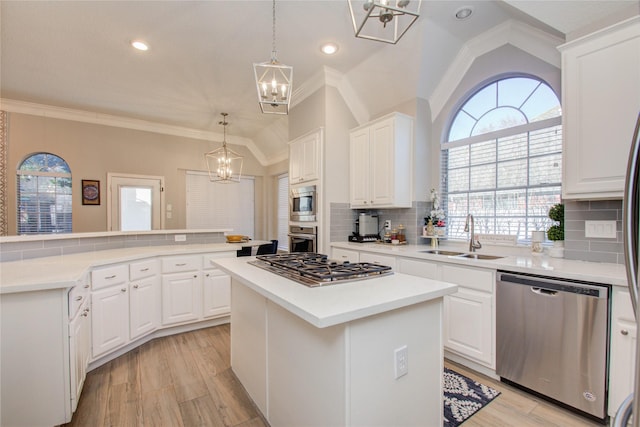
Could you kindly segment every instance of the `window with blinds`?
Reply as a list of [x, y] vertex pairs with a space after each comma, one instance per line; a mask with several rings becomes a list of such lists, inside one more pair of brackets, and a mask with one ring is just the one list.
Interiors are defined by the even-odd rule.
[[516, 235], [520, 241], [529, 239], [532, 231], [547, 229], [551, 221], [547, 216], [549, 208], [561, 200], [562, 133], [560, 104], [556, 94], [543, 82], [527, 76], [500, 80], [487, 85], [471, 96], [456, 113], [449, 134], [449, 139], [442, 144], [441, 159], [442, 199], [447, 216], [447, 235], [454, 238], [467, 238], [464, 227], [467, 214], [474, 214], [476, 233]]
[[287, 173], [278, 177], [278, 208], [277, 217], [278, 239], [278, 250], [285, 251], [289, 251], [288, 242], [288, 235], [289, 227], [288, 223], [289, 217], [289, 178]]
[[30, 156], [21, 163], [17, 171], [17, 196], [18, 200], [17, 225], [17, 234], [25, 234], [68, 233], [72, 232], [72, 184], [71, 171], [67, 163], [60, 157], [50, 153], [38, 153]]
[[210, 182], [207, 172], [187, 171], [186, 176], [186, 226], [190, 229], [208, 229], [229, 228], [233, 230], [233, 234], [239, 234], [254, 237], [254, 218], [255, 192], [254, 179], [250, 177], [243, 177], [239, 183], [222, 184]]

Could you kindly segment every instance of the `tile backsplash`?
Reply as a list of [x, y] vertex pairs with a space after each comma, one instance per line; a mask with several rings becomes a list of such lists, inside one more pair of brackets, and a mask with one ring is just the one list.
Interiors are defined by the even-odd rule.
[[[609, 200], [605, 201], [565, 201], [565, 246], [564, 257], [567, 259], [624, 264], [622, 225], [622, 200]], [[380, 209], [368, 211], [378, 213], [381, 229], [385, 220], [391, 220], [393, 228], [402, 223], [406, 228], [407, 240], [409, 244], [428, 244], [430, 240], [419, 237], [422, 233], [423, 219], [430, 208], [431, 202], [414, 202], [411, 208], [401, 209]], [[330, 238], [332, 242], [339, 241], [346, 241], [348, 236], [354, 231], [354, 223], [358, 214], [365, 210], [350, 209], [349, 203], [331, 203], [331, 221]], [[616, 220], [617, 238], [585, 238], [585, 220]]]

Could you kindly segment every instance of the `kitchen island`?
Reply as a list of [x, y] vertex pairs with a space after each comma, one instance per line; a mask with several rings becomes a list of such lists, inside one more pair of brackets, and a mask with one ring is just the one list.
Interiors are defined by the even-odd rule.
[[[232, 276], [231, 331], [231, 364], [234, 372], [272, 427], [297, 426], [390, 426], [442, 425], [443, 410], [442, 399], [443, 345], [442, 336], [442, 300], [445, 295], [456, 292], [457, 287], [452, 284], [400, 274], [313, 288], [286, 279], [247, 263], [251, 258], [211, 260]], [[403, 363], [408, 368], [402, 376]]]

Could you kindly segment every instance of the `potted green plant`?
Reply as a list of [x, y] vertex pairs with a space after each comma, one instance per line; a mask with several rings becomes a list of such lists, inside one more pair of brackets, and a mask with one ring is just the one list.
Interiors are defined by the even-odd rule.
[[550, 256], [559, 258], [563, 257], [564, 247], [564, 205], [561, 203], [551, 206], [548, 214], [549, 218], [555, 222], [547, 231], [547, 238], [552, 241], [554, 246], [550, 249], [549, 254]]

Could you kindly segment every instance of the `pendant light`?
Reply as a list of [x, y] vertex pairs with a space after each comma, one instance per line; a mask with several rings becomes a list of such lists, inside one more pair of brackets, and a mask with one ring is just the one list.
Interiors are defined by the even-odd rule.
[[275, 6], [275, 0], [273, 0], [272, 13], [273, 22], [272, 29], [272, 48], [271, 59], [266, 62], [253, 64], [258, 98], [259, 103], [262, 113], [287, 115], [289, 111], [289, 107], [292, 91], [292, 87], [293, 67], [282, 64], [277, 60], [276, 49], [276, 29]]
[[356, 37], [389, 43], [396, 44], [414, 22], [418, 19], [422, 0], [348, 0], [349, 8]]
[[243, 157], [227, 147], [226, 140], [226, 128], [228, 124], [226, 118], [229, 114], [222, 112], [223, 120], [217, 123], [223, 126], [224, 132], [222, 147], [204, 154], [210, 181], [220, 183], [240, 183], [243, 161]]

